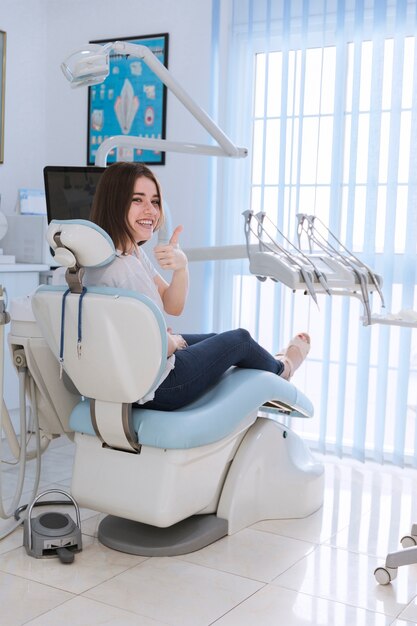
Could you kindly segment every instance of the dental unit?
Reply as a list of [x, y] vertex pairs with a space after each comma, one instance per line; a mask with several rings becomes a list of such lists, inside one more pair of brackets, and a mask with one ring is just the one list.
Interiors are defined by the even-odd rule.
[[[294, 244], [287, 238], [264, 212], [245, 211], [243, 214], [247, 253], [250, 272], [263, 282], [267, 278], [282, 283], [294, 291], [301, 290], [310, 295], [317, 305], [317, 294], [340, 295], [359, 298], [363, 302], [364, 312], [363, 325], [372, 324], [379, 320], [372, 315], [369, 295], [375, 291], [379, 294], [382, 308], [385, 308], [382, 286], [382, 278], [350, 251], [319, 218], [313, 215], [297, 214], [298, 224], [297, 230], [298, 246]], [[307, 238], [307, 250], [302, 246], [303, 236]], [[252, 239], [258, 241], [257, 246], [251, 243]], [[277, 241], [277, 235], [281, 242]]]
[[[166, 412], [132, 408], [132, 403], [148, 393], [159, 376], [167, 355], [165, 320], [159, 310], [144, 296], [118, 289], [85, 287], [82, 281], [84, 268], [105, 265], [113, 260], [116, 249], [106, 232], [87, 220], [51, 221], [46, 235], [58, 264], [66, 268], [67, 286], [41, 285], [30, 299], [12, 303], [9, 348], [16, 367], [22, 362], [21, 402], [24, 407], [27, 394], [33, 411], [39, 472], [41, 454], [53, 437], [68, 436], [76, 446], [70, 502], [108, 514], [99, 526], [99, 541], [114, 549], [141, 555], [172, 555], [190, 552], [263, 519], [306, 517], [322, 506], [324, 471], [299, 436], [282, 422], [291, 417], [305, 419], [313, 416], [312, 403], [292, 384], [269, 372], [231, 368], [214, 388], [181, 410]], [[72, 55], [62, 69], [74, 86], [92, 84], [104, 79], [108, 71], [110, 50], [134, 56], [147, 63], [218, 144], [202, 145], [132, 137], [114, 137], [102, 143], [97, 152], [96, 165], [106, 165], [107, 153], [115, 146], [124, 145], [161, 150], [239, 158], [247, 155], [247, 149], [236, 147], [205, 112], [197, 106], [146, 47], [119, 41], [103, 46], [89, 46], [80, 54]], [[23, 443], [28, 427], [22, 422], [20, 452], [23, 470], [27, 453]], [[15, 437], [4, 406], [6, 436], [13, 441]], [[39, 481], [37, 476], [30, 502], [29, 518]], [[27, 540], [33, 553], [35, 542], [30, 536]], [[81, 549], [75, 535], [72, 546]], [[20, 500], [17, 493], [11, 508]], [[35, 556], [43, 556], [41, 546]], [[0, 510], [3, 518], [11, 513]], [[265, 407], [265, 402], [278, 408]]]
[[13, 318], [9, 341], [12, 352], [24, 348], [37, 389], [45, 389], [52, 400], [38, 408], [41, 431], [50, 434], [67, 434], [74, 439], [76, 447], [71, 493], [79, 505], [107, 513], [99, 528], [99, 540], [106, 545], [121, 551], [144, 555], [172, 555], [196, 550], [227, 534], [231, 534], [261, 519], [304, 517], [321, 507], [323, 494], [323, 466], [315, 461], [300, 437], [276, 419], [278, 412], [262, 406], [267, 402], [276, 401], [289, 416], [312, 417], [313, 410], [310, 401], [290, 383], [269, 372], [232, 368], [217, 385], [198, 400], [175, 412], [132, 409], [132, 402], [146, 395], [158, 378], [166, 356], [166, 327], [162, 314], [146, 297], [119, 289], [84, 287], [82, 281], [83, 269], [109, 263], [114, 258], [115, 249], [108, 235], [93, 223], [83, 220], [69, 220], [61, 222], [52, 221], [48, 229], [48, 241], [55, 251], [58, 262], [67, 267], [67, 286], [40, 286], [32, 298], [34, 320], [15, 328]]

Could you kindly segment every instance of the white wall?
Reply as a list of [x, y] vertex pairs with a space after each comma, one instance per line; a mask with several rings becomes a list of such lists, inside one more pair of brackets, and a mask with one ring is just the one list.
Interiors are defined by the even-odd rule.
[[[58, 65], [70, 53], [90, 40], [144, 35], [169, 32], [169, 68], [175, 78], [202, 107], [210, 112], [211, 0], [57, 0], [0, 0], [0, 28], [7, 32], [5, 151], [4, 165], [0, 165], [0, 192], [2, 196], [1, 210], [7, 214], [13, 212], [19, 187], [43, 188], [43, 166], [48, 165], [85, 165], [87, 133], [87, 89], [71, 90]], [[166, 155], [166, 165], [153, 168], [170, 203], [174, 225], [184, 223], [183, 248], [207, 245], [207, 204], [209, 180], [209, 158], [170, 153]], [[205, 143], [210, 139], [172, 94], [168, 94], [167, 113], [167, 139]], [[179, 330], [200, 331], [205, 308], [203, 285], [205, 269], [197, 263], [192, 269], [192, 288], [189, 302]]]
[[46, 49], [46, 36], [45, 5], [44, 0], [0, 0], [0, 28], [7, 33], [6, 62], [4, 157], [4, 164], [0, 164], [0, 188], [2, 212], [8, 214], [14, 211], [17, 198], [17, 192], [20, 187], [39, 187], [42, 182], [42, 168], [46, 158], [45, 122], [46, 118], [46, 100], [48, 96], [45, 71], [46, 63], [45, 53]]

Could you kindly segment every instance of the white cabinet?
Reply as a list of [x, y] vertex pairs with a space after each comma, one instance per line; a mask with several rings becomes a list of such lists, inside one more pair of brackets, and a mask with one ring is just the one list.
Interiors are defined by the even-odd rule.
[[[49, 266], [43, 265], [31, 265], [27, 264], [5, 265], [0, 265], [0, 284], [6, 289], [7, 295], [5, 299], [7, 306], [7, 310], [10, 311], [10, 302], [15, 298], [25, 296], [33, 292], [39, 284], [40, 280], [40, 272], [44, 272], [49, 270]], [[7, 324], [4, 328], [4, 399], [9, 412], [18, 409], [19, 405], [18, 377], [15, 369], [12, 363], [8, 346], [7, 339], [11, 324]]]

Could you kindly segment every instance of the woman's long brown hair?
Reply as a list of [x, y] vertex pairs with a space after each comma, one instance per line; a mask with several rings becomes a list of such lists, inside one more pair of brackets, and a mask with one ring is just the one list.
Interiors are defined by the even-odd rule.
[[141, 244], [135, 240], [128, 221], [128, 214], [131, 206], [135, 183], [139, 177], [146, 177], [155, 183], [160, 202], [160, 216], [155, 231], [162, 225], [164, 218], [161, 189], [158, 181], [152, 171], [144, 163], [119, 162], [109, 166], [103, 173], [99, 181], [94, 197], [90, 214], [90, 220], [105, 230], [113, 240], [115, 247], [126, 253], [131, 244]]

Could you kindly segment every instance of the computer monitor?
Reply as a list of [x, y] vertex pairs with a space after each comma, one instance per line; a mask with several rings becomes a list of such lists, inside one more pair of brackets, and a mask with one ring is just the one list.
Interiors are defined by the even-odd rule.
[[44, 178], [46, 203], [48, 223], [54, 219], [60, 220], [73, 219], [89, 219], [90, 211], [93, 199], [98, 182], [105, 168], [92, 166], [46, 166], [44, 169]]

